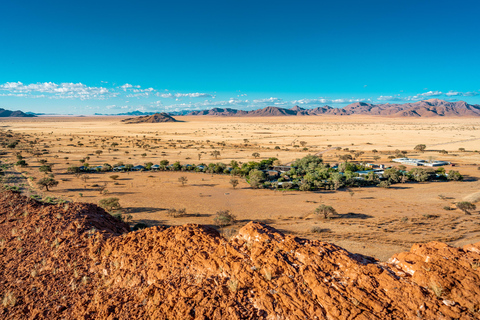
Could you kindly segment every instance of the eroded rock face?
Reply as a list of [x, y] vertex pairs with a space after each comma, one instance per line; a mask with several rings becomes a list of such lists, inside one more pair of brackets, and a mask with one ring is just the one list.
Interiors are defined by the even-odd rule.
[[413, 246], [410, 252], [396, 254], [387, 262], [380, 263], [373, 258], [352, 254], [337, 246], [325, 242], [305, 240], [285, 235], [267, 226], [252, 222], [243, 227], [230, 242], [221, 237], [215, 229], [197, 225], [188, 225], [168, 228], [154, 227], [134, 232], [127, 232], [127, 227], [94, 205], [80, 204], [45, 205], [9, 192], [0, 195], [0, 293], [4, 302], [0, 308], [0, 317], [8, 319], [30, 318], [95, 319], [359, 319], [479, 319], [480, 293], [480, 243], [458, 248], [435, 242]]

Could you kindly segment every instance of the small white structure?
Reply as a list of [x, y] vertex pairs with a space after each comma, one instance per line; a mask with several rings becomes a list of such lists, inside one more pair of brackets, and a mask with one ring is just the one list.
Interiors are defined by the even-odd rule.
[[442, 161], [436, 161], [436, 160], [428, 162], [428, 161], [420, 159], [408, 158], [395, 158], [397, 159], [392, 159], [393, 162], [402, 163], [400, 164], [415, 166], [431, 166], [429, 167], [448, 165], [450, 164], [450, 162]]

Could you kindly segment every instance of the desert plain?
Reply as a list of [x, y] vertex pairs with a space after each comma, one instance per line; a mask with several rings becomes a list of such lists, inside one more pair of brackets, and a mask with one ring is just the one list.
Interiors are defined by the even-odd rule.
[[[220, 231], [229, 237], [250, 221], [263, 222], [287, 234], [334, 243], [352, 252], [372, 256], [383, 262], [397, 252], [408, 251], [413, 243], [441, 241], [456, 247], [480, 241], [480, 222], [477, 209], [470, 216], [455, 208], [455, 202], [466, 200], [478, 204], [480, 197], [480, 118], [399, 118], [359, 116], [232, 117], [178, 116], [179, 122], [127, 124], [121, 122], [125, 117], [90, 116], [86, 117], [45, 117], [0, 119], [1, 134], [15, 133], [37, 142], [33, 147], [44, 152], [39, 156], [23, 153], [28, 167], [16, 166], [7, 174], [17, 178], [18, 186], [27, 194], [97, 204], [102, 198], [117, 197], [131, 225], [142, 222], [150, 226], [170, 226], [191, 223], [214, 225], [213, 216], [218, 210], [228, 210], [236, 216], [236, 223]], [[464, 177], [464, 181], [433, 182], [396, 184], [389, 188], [369, 187], [321, 191], [277, 191], [269, 189], [253, 189], [242, 178], [236, 188], [231, 187], [229, 175], [188, 172], [155, 171], [90, 173], [77, 176], [67, 172], [67, 167], [83, 165], [80, 160], [87, 158], [90, 166], [119, 163], [141, 165], [150, 162], [157, 165], [163, 160], [185, 164], [245, 162], [266, 159], [273, 157], [286, 164], [310, 154], [316, 154], [332, 165], [341, 162], [339, 155], [356, 154], [354, 161], [397, 166], [390, 158], [403, 151], [407, 157], [450, 161], [453, 165], [444, 166], [446, 170], [458, 170]], [[45, 175], [38, 170], [42, 159], [53, 165], [53, 174], [59, 185], [47, 191], [40, 190], [35, 182]], [[321, 203], [334, 207], [338, 214], [333, 219], [324, 219], [313, 213]], [[187, 210], [182, 217], [174, 217], [168, 214], [170, 208]], [[16, 162], [14, 151], [1, 157], [2, 162]], [[424, 153], [413, 150], [418, 143], [427, 145]], [[179, 181], [180, 176], [188, 179], [184, 186]], [[219, 156], [212, 155], [213, 150], [219, 151]]]

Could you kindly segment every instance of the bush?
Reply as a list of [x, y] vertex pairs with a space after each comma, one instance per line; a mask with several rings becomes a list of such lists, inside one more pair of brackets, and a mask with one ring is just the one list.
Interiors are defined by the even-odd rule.
[[112, 197], [110, 198], [106, 198], [99, 201], [99, 206], [107, 211], [117, 210], [121, 209], [121, 206], [119, 202], [119, 198]]
[[215, 215], [214, 219], [214, 223], [218, 225], [220, 227], [224, 227], [232, 224], [235, 222], [236, 218], [229, 210], [221, 210], [223, 211], [218, 211]]
[[28, 165], [25, 160], [20, 160], [16, 162], [16, 165], [19, 166], [24, 167], [28, 166]]
[[327, 219], [329, 216], [337, 213], [335, 209], [331, 206], [329, 206], [322, 204], [315, 210], [315, 214], [323, 214], [325, 219]]
[[450, 170], [447, 177], [449, 179], [447, 180], [455, 181], [459, 181], [463, 180], [463, 177], [458, 171]]
[[147, 227], [149, 226], [144, 223], [138, 223], [136, 224], [132, 227], [133, 232], [134, 231], [144, 229], [149, 228]]
[[311, 232], [314, 233], [321, 233], [325, 231], [325, 229], [323, 229], [317, 226], [315, 226], [311, 228]]
[[376, 186], [383, 188], [388, 188], [392, 185], [391, 184], [389, 181], [385, 180], [386, 181], [382, 181]]

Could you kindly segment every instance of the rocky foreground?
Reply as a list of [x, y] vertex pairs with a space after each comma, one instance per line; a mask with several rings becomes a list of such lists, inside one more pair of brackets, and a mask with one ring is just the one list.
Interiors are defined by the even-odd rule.
[[480, 315], [480, 243], [459, 248], [436, 242], [414, 245], [410, 251], [395, 255], [385, 264], [371, 258], [353, 254], [332, 244], [295, 238], [258, 223], [249, 223], [230, 241], [225, 240], [212, 228], [196, 225], [165, 228], [155, 227], [128, 233], [128, 225], [118, 221], [95, 205], [76, 203], [54, 205], [44, 204], [12, 192], [0, 193], [0, 293], [1, 297], [0, 318], [5, 319], [478, 319]]

